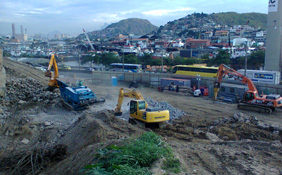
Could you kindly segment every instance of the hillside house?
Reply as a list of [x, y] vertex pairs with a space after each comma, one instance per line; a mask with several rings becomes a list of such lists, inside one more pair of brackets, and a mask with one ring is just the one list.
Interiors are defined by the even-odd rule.
[[207, 47], [210, 46], [210, 40], [196, 39], [197, 40], [189, 38], [186, 40], [186, 47], [193, 48], [195, 48], [202, 49]]

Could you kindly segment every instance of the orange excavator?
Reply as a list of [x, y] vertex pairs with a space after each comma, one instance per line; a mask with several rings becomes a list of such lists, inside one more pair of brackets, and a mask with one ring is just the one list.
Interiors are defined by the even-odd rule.
[[249, 89], [245, 92], [244, 96], [243, 101], [238, 104], [238, 108], [241, 109], [251, 110], [259, 112], [271, 113], [273, 111], [277, 108], [282, 107], [282, 97], [278, 94], [260, 95], [259, 97], [258, 92], [258, 91], [255, 86], [251, 79], [250, 79], [231, 68], [223, 64], [222, 63], [219, 67], [216, 80], [214, 84], [214, 100], [216, 100], [218, 92], [220, 88], [220, 85], [224, 77], [227, 76], [232, 78], [235, 80], [240, 81], [247, 85]]

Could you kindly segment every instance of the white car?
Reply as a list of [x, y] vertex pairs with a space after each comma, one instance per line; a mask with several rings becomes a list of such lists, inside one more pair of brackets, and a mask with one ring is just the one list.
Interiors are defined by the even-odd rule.
[[35, 67], [35, 68], [45, 72], [47, 70], [43, 67]]

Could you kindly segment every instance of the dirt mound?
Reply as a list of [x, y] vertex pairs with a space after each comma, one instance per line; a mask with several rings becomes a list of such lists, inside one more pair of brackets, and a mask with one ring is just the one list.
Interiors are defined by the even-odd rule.
[[107, 142], [109, 140], [122, 139], [132, 135], [139, 134], [143, 131], [133, 126], [127, 122], [120, 119], [116, 117], [112, 111], [104, 110], [96, 113], [86, 112], [81, 116], [79, 118], [76, 123], [69, 127], [61, 141], [62, 144], [73, 145], [73, 146], [69, 148], [68, 152], [72, 153], [82, 148], [91, 144], [103, 142]]
[[114, 144], [119, 142], [129, 137], [139, 135], [145, 131], [136, 127], [135, 127], [127, 122], [115, 117], [113, 111], [104, 110], [97, 113], [86, 112], [65, 132], [65, 136], [61, 140], [60, 144], [68, 145], [68, 153], [70, 156], [53, 167], [48, 168], [47, 174], [77, 174], [79, 170], [85, 166], [86, 164], [90, 163], [93, 158], [93, 156], [97, 150], [110, 144]]

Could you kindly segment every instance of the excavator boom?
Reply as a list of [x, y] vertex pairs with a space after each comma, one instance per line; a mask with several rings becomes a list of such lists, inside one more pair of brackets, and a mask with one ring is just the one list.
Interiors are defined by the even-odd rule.
[[224, 77], [227, 76], [234, 78], [234, 80], [237, 80], [242, 82], [248, 86], [250, 92], [251, 90], [255, 95], [258, 92], [255, 86], [251, 80], [245, 76], [239, 73], [235, 70], [227, 66], [228, 65], [221, 64], [218, 69], [217, 76], [217, 78], [215, 82], [214, 89], [214, 101], [217, 97], [218, 91], [219, 91], [220, 85], [221, 84]]
[[152, 123], [158, 123], [158, 124], [169, 120], [169, 111], [161, 108], [149, 108], [147, 103], [139, 92], [135, 90], [120, 88], [118, 103], [114, 111], [115, 115], [120, 115], [122, 114], [121, 105], [122, 107], [123, 98], [126, 97], [133, 98], [135, 99], [130, 101], [130, 115], [129, 122], [132, 123], [137, 123], [142, 122], [147, 124]]
[[214, 85], [214, 100], [216, 100], [218, 91], [219, 91], [220, 85], [225, 75], [233, 78], [238, 81], [242, 82], [247, 85], [249, 89], [247, 91], [244, 96], [243, 103], [238, 103], [238, 108], [242, 109], [255, 110], [260, 112], [264, 112], [271, 113], [277, 107], [281, 107], [282, 105], [282, 99], [279, 95], [275, 94], [259, 96], [258, 91], [255, 86], [251, 79], [250, 79], [231, 68], [223, 64], [221, 64], [218, 70], [217, 77], [217, 78]]
[[[55, 79], [59, 77], [58, 68], [55, 57], [55, 54], [52, 54], [50, 59], [47, 71], [45, 72], [45, 76], [50, 78], [49, 83], [48, 81], [48, 86], [52, 88], [57, 88], [59, 87], [58, 84], [57, 80]], [[53, 73], [51, 71], [52, 65], [54, 68], [54, 76]]]
[[121, 88], [120, 89], [119, 94], [118, 103], [114, 111], [114, 112], [116, 115], [120, 115], [122, 114], [121, 107], [123, 102], [123, 98], [125, 97], [132, 98], [139, 100], [144, 100], [145, 102], [145, 108], [149, 107], [148, 106], [148, 105], [144, 98], [138, 91], [129, 89]]

